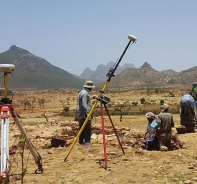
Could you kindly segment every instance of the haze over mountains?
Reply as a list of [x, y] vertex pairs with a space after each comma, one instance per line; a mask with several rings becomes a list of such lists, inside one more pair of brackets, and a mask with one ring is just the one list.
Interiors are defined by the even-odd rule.
[[[106, 74], [107, 74], [110, 68], [114, 66], [115, 62], [110, 62], [105, 65], [101, 64], [97, 66], [96, 70], [92, 71], [89, 67], [85, 68], [81, 75], [79, 76], [74, 75], [68, 72], [49, 63], [49, 62], [42, 58], [33, 54], [26, 50], [13, 45], [10, 49], [0, 54], [0, 64], [15, 64], [15, 70], [12, 75], [9, 76], [9, 87], [19, 89], [44, 89], [67, 88], [76, 88], [78, 89], [82, 87], [86, 79], [88, 80], [92, 80], [98, 84], [98, 82], [102, 82], [101, 84], [107, 80]], [[132, 88], [139, 87], [159, 87], [173, 85], [189, 85], [196, 81], [197, 81], [197, 66], [190, 68], [180, 72], [176, 72], [172, 69], [163, 71], [158, 71], [152, 68], [148, 62], [145, 62], [141, 67], [137, 68], [131, 63], [123, 65], [124, 66], [119, 65], [115, 73], [115, 77], [113, 77], [109, 86], [118, 88], [123, 87], [128, 87]], [[3, 73], [1, 73], [2, 76], [0, 82], [2, 88], [3, 86]]]
[[[84, 79], [88, 79], [102, 81], [106, 80], [106, 74], [108, 73], [109, 69], [113, 67], [116, 63], [114, 62], [110, 62], [105, 65], [101, 64], [97, 66], [96, 70], [93, 71], [88, 67], [84, 70], [80, 76], [80, 77]], [[115, 76], [116, 75], [122, 72], [124, 69], [129, 68], [135, 68], [135, 66], [131, 63], [127, 64], [124, 64], [122, 67], [120, 64], [115, 72]]]

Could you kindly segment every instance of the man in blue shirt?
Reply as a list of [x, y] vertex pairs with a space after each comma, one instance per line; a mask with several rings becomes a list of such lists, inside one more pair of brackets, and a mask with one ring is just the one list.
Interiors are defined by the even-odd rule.
[[157, 131], [157, 126], [158, 126], [155, 116], [152, 112], [148, 112], [147, 114], [146, 112], [147, 121], [148, 121], [145, 133], [146, 141], [146, 149], [150, 151], [154, 150], [158, 150], [160, 149], [158, 136]]
[[[78, 118], [80, 130], [85, 121], [92, 107], [91, 100], [90, 102], [89, 92], [96, 86], [94, 86], [92, 81], [86, 81], [85, 85], [84, 85], [82, 90], [79, 92], [77, 102], [77, 106]], [[90, 118], [86, 124], [86, 125], [79, 137], [79, 144], [88, 145], [90, 144], [91, 132], [91, 122], [92, 118], [90, 116]]]

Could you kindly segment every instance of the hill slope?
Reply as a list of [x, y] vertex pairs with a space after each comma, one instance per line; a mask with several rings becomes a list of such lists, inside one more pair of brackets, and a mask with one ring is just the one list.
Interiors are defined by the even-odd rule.
[[141, 67], [137, 68], [128, 68], [123, 71], [119, 74], [112, 80], [110, 85], [113, 87], [158, 87], [174, 85], [190, 85], [195, 81], [197, 81], [197, 66], [191, 68], [180, 72], [176, 72], [172, 70], [160, 71], [153, 69], [146, 61]]
[[[0, 53], [0, 64], [14, 64], [15, 66], [15, 70], [13, 73], [13, 77], [9, 77], [9, 86], [11, 86], [11, 88], [29, 88], [40, 89], [61, 88], [77, 88], [83, 84], [84, 84], [84, 80], [78, 78], [72, 74], [59, 68], [54, 66], [44, 59], [39, 57], [32, 54], [29, 51], [25, 50], [14, 45], [10, 47], [10, 49], [2, 53]], [[1, 85], [3, 85], [3, 81], [1, 78]], [[3, 77], [3, 72], [2, 75]]]

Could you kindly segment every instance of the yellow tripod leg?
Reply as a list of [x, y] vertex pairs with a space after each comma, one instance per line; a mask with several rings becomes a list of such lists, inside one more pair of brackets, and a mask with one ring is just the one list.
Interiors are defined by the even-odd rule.
[[7, 98], [8, 94], [8, 74], [6, 71], [4, 74], [4, 98]]
[[77, 135], [74, 139], [74, 140], [69, 149], [65, 157], [64, 161], [66, 161], [71, 151], [76, 143], [78, 139], [85, 127], [87, 123], [95, 109], [97, 105], [98, 101], [102, 95], [103, 93], [106, 89], [108, 85], [108, 81], [107, 80], [102, 89], [102, 90], [99, 94], [98, 98], [91, 109], [91, 110], [86, 119], [84, 123], [83, 124], [83, 125]]

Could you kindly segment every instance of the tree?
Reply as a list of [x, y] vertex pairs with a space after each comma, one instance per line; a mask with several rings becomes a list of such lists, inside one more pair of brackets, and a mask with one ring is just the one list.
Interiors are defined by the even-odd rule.
[[42, 108], [40, 107], [44, 108], [46, 101], [46, 100], [42, 98], [43, 99], [38, 99], [37, 101], [39, 105], [40, 109]]
[[164, 100], [160, 100], [160, 105], [163, 105], [164, 104]]
[[144, 104], [145, 102], [145, 98], [144, 97], [140, 99], [141, 104]]

